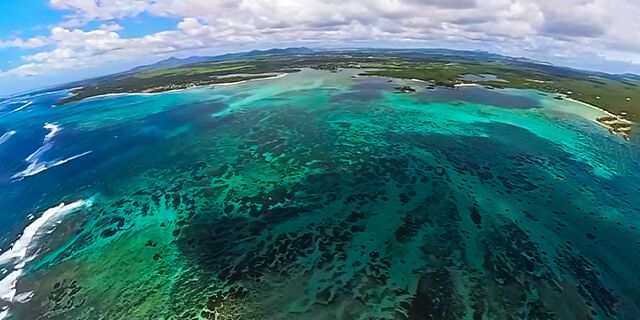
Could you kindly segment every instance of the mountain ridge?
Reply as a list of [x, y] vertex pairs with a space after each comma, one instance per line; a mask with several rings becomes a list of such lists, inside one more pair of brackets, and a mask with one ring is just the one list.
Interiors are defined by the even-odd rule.
[[182, 58], [171, 57], [152, 64], [137, 67], [126, 71], [126, 73], [133, 72], [137, 72], [165, 68], [172, 68], [201, 63], [208, 63], [222, 61], [227, 61], [235, 59], [249, 58], [259, 56], [274, 55], [297, 54], [311, 54], [317, 51], [306, 47], [289, 47], [287, 48], [273, 48], [265, 50], [253, 50], [244, 52], [232, 53], [228, 53], [220, 55], [210, 56], [193, 56]]

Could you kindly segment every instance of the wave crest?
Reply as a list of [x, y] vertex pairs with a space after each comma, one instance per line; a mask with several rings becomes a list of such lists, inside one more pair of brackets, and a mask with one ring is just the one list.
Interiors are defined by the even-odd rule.
[[[25, 264], [37, 257], [37, 252], [32, 255], [28, 255], [30, 249], [34, 247], [38, 239], [46, 227], [51, 226], [55, 219], [61, 218], [67, 214], [78, 210], [82, 208], [91, 206], [93, 200], [80, 200], [69, 204], [62, 203], [55, 207], [50, 208], [44, 211], [40, 217], [32, 221], [23, 231], [21, 236], [15, 241], [10, 249], [0, 255], [0, 263], [6, 275], [0, 281], [0, 300], [10, 303], [26, 298], [28, 293], [16, 295], [16, 285], [18, 280], [22, 274]], [[0, 310], [0, 319], [5, 319], [9, 313], [8, 307]]]
[[13, 175], [12, 180], [21, 180], [26, 177], [33, 176], [50, 168], [55, 167], [89, 154], [93, 151], [89, 151], [75, 155], [65, 159], [58, 159], [51, 161], [41, 161], [40, 158], [53, 147], [53, 142], [50, 142], [62, 128], [56, 124], [50, 123], [45, 123], [44, 128], [50, 131], [44, 138], [43, 145], [27, 157], [25, 161], [29, 163], [26, 169]]

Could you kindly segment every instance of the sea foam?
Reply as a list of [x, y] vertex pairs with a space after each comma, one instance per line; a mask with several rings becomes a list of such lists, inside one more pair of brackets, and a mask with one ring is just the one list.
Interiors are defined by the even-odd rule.
[[[31, 255], [28, 254], [30, 249], [34, 248], [38, 239], [45, 231], [49, 227], [58, 219], [69, 213], [79, 210], [81, 208], [91, 206], [92, 200], [80, 200], [69, 204], [62, 203], [55, 207], [47, 209], [40, 217], [32, 221], [23, 231], [21, 236], [13, 243], [12, 247], [0, 255], [0, 264], [3, 268], [3, 273], [4, 277], [0, 280], [0, 300], [9, 303], [25, 301], [30, 298], [31, 292], [16, 294], [16, 284], [21, 275], [26, 264], [37, 256], [37, 252]], [[9, 313], [9, 307], [4, 307], [0, 312], [0, 320], [6, 318]]]
[[21, 102], [24, 104], [10, 112], [13, 113], [14, 113], [24, 109], [34, 103], [31, 101], [23, 101]]
[[29, 163], [26, 169], [13, 175], [12, 180], [21, 180], [26, 177], [33, 176], [46, 170], [66, 163], [91, 153], [93, 151], [89, 151], [75, 155], [65, 159], [58, 159], [51, 161], [41, 161], [41, 156], [53, 147], [53, 142], [51, 141], [61, 129], [57, 124], [45, 123], [44, 128], [50, 131], [44, 138], [43, 145], [27, 157], [25, 161]]
[[60, 130], [60, 128], [57, 124], [45, 123], [45, 125], [43, 127], [48, 130], [49, 130], [49, 133], [45, 136], [44, 143], [46, 143], [50, 141]]
[[89, 154], [93, 151], [88, 151], [83, 153], [64, 159], [52, 161], [48, 161], [40, 162], [35, 158], [36, 160], [30, 163], [28, 167], [24, 170], [13, 175], [12, 179], [16, 180], [20, 180], [26, 177], [33, 176], [44, 171], [57, 166], [64, 164], [68, 162]]
[[5, 133], [1, 136], [0, 137], [0, 144], [2, 144], [8, 140], [9, 138], [15, 134], [17, 132], [12, 130]]

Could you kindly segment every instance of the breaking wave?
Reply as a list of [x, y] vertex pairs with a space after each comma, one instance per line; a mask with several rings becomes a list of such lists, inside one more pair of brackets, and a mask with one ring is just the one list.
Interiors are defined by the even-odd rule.
[[0, 137], [0, 144], [2, 144], [7, 141], [10, 137], [16, 134], [16, 133], [17, 132], [12, 130], [5, 133], [1, 136]]
[[12, 180], [21, 180], [26, 177], [33, 176], [46, 170], [66, 163], [91, 153], [93, 151], [89, 151], [75, 155], [65, 159], [58, 159], [51, 161], [42, 161], [41, 158], [43, 154], [50, 150], [53, 146], [53, 142], [51, 141], [61, 129], [58, 125], [47, 123], [43, 127], [50, 131], [44, 138], [43, 145], [25, 159], [25, 161], [29, 163], [26, 169], [13, 175]]
[[[0, 267], [2, 267], [2, 274], [5, 275], [0, 281], [0, 300], [9, 303], [24, 301], [30, 299], [31, 293], [29, 292], [17, 294], [16, 285], [18, 280], [22, 274], [26, 264], [37, 256], [37, 252], [29, 256], [29, 251], [35, 247], [38, 239], [46, 230], [53, 226], [58, 219], [69, 213], [76, 211], [81, 208], [90, 206], [93, 200], [80, 200], [69, 204], [62, 203], [55, 207], [47, 209], [40, 217], [32, 221], [23, 231], [21, 236], [15, 241], [10, 249], [0, 255]], [[9, 307], [5, 306], [0, 312], [0, 319], [5, 319], [9, 313]]]
[[32, 104], [34, 103], [31, 101], [22, 101], [22, 103], [24, 104], [10, 112], [13, 113], [17, 112], [26, 108]]

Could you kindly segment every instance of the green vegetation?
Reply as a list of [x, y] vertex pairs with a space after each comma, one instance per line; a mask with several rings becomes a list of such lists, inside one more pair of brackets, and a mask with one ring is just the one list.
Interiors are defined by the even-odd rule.
[[150, 78], [168, 76], [192, 76], [202, 74], [215, 74], [223, 72], [235, 71], [239, 71], [245, 69], [251, 68], [253, 66], [248, 64], [229, 65], [227, 64], [209, 66], [179, 68], [172, 68], [156, 70], [151, 70], [142, 72], [135, 75], [135, 77], [140, 78], [146, 79]]
[[298, 72], [298, 69], [288, 69], [262, 63], [247, 63], [241, 64], [235, 62], [231, 63], [217, 63], [193, 66], [143, 70], [139, 72], [131, 72], [95, 79], [73, 84], [73, 86], [80, 86], [80, 88], [72, 91], [74, 95], [60, 100], [55, 103], [59, 105], [101, 95], [117, 93], [153, 93], [190, 88], [191, 87], [230, 83], [270, 77], [280, 73]]
[[480, 52], [469, 52], [442, 50], [365, 50], [322, 51], [307, 53], [292, 52], [287, 54], [286, 49], [278, 54], [237, 54], [230, 58], [214, 57], [191, 63], [151, 66], [135, 69], [129, 72], [72, 84], [83, 88], [74, 91], [75, 95], [57, 102], [61, 104], [107, 93], [156, 92], [179, 89], [195, 86], [255, 79], [283, 72], [294, 72], [302, 68], [310, 68], [334, 71], [344, 68], [364, 68], [362, 75], [375, 75], [429, 81], [432, 85], [449, 87], [473, 81], [461, 79], [466, 74], [492, 74], [498, 78], [477, 79], [478, 84], [493, 88], [510, 88], [533, 89], [558, 95], [558, 99], [564, 96], [602, 108], [622, 118], [640, 123], [640, 78], [632, 75], [614, 75], [569, 69], [522, 59], [516, 59]]
[[120, 93], [154, 93], [167, 91], [184, 89], [192, 87], [218, 84], [221, 83], [231, 83], [268, 77], [274, 75], [270, 74], [264, 75], [240, 76], [233, 76], [221, 78], [213, 77], [176, 76], [157, 78], [145, 78], [129, 77], [114, 81], [96, 84], [89, 87], [83, 87], [74, 92], [74, 95], [60, 100], [55, 103], [59, 105], [88, 98], [107, 94]]
[[580, 76], [570, 75], [558, 75], [546, 73], [541, 71], [498, 62], [479, 64], [440, 63], [426, 63], [392, 62], [380, 66], [380, 70], [367, 72], [363, 74], [428, 81], [441, 86], [453, 86], [457, 84], [469, 82], [460, 79], [464, 74], [474, 74], [487, 73], [496, 75], [500, 80], [477, 81], [480, 84], [496, 88], [510, 88], [533, 89], [564, 95], [573, 99], [593, 105], [635, 122], [640, 122], [640, 84], [637, 80], [624, 78], [612, 79], [595, 74], [591, 75], [585, 74]]

